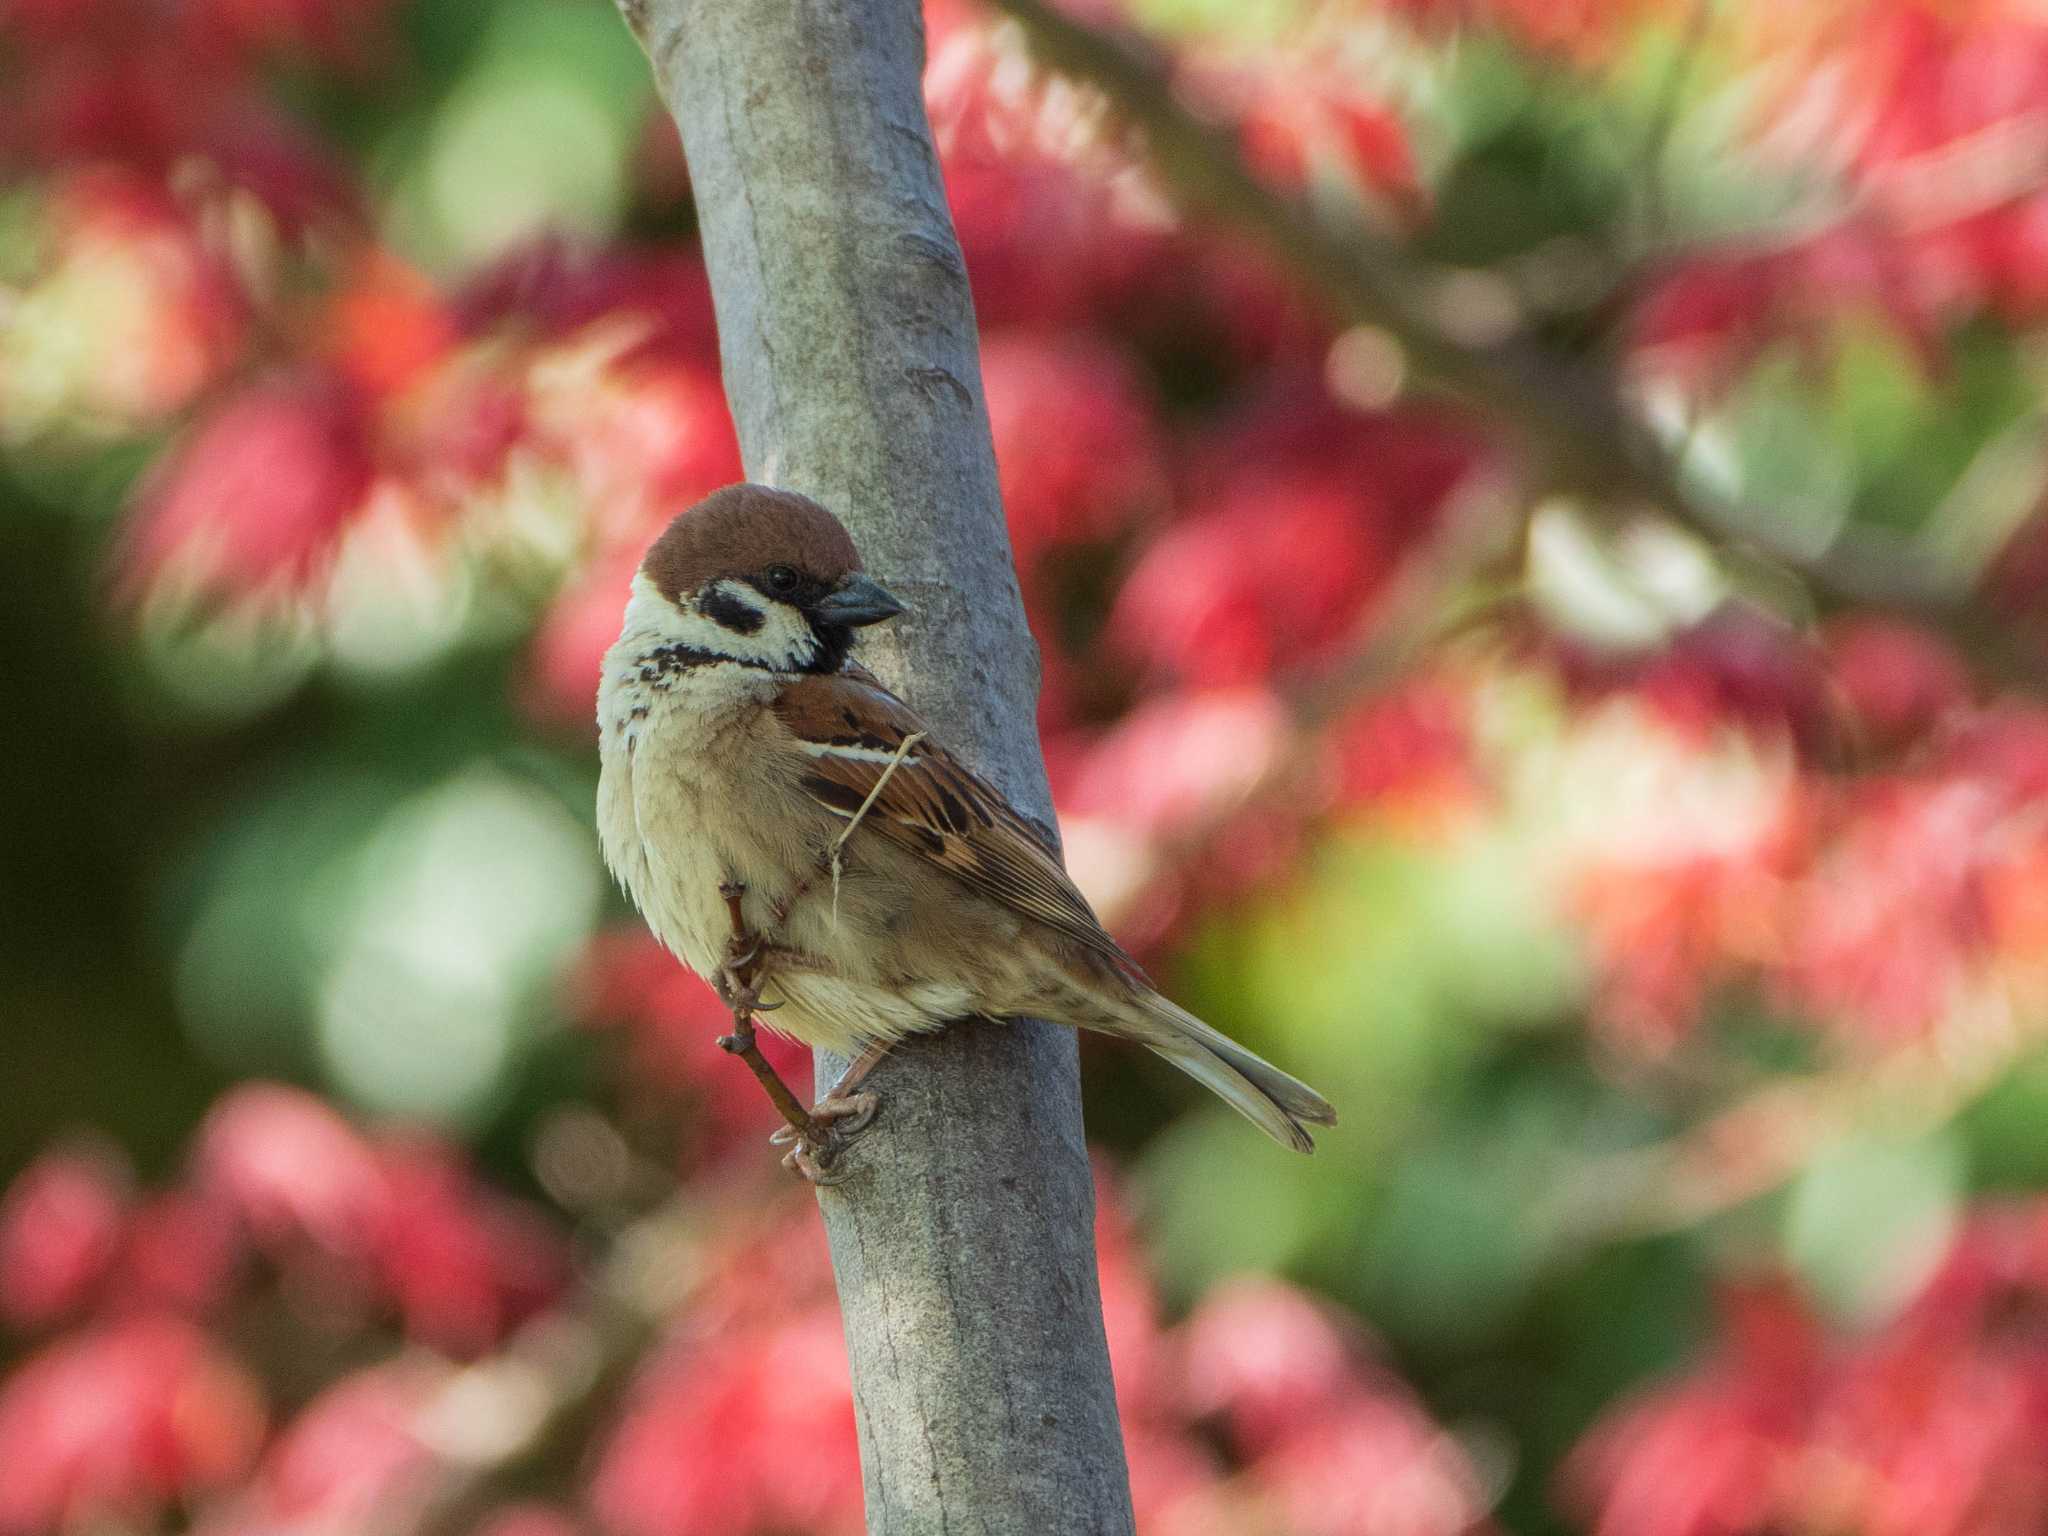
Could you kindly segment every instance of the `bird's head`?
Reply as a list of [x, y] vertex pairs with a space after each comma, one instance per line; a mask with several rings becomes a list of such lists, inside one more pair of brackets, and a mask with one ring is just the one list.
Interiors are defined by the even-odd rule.
[[676, 517], [649, 548], [636, 575], [626, 621], [628, 630], [643, 629], [670, 643], [773, 671], [831, 672], [843, 665], [856, 628], [884, 621], [902, 612], [903, 605], [863, 571], [853, 540], [832, 513], [806, 496], [753, 484], [737, 484], [719, 490]]

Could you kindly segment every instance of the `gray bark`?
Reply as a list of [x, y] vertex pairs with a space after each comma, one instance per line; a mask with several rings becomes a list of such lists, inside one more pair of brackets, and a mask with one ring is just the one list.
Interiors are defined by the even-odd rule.
[[[1001, 513], [968, 284], [942, 187], [920, 86], [925, 49], [918, 0], [620, 0], [683, 134], [716, 305], [725, 380], [749, 477], [814, 495], [846, 520], [873, 572], [909, 604], [910, 613], [863, 643], [863, 657], [1024, 810], [1052, 823], [1033, 719], [1038, 673]], [[1074, 1536], [1132, 1531], [1128, 1482], [1102, 1324], [1074, 1036], [1056, 1025], [973, 1022], [900, 1048], [869, 1080], [884, 1101], [877, 1124], [842, 1156], [851, 1179], [820, 1194], [847, 1331], [870, 1530], [888, 1536], [947, 1532]], [[820, 1056], [817, 1080], [830, 1083], [846, 1064]]]

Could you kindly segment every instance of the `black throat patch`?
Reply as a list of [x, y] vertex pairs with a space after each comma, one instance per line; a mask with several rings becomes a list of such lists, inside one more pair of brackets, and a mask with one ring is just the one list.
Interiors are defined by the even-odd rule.
[[639, 681], [664, 686], [676, 676], [709, 666], [728, 664], [767, 670], [761, 664], [682, 643], [671, 643], [641, 654], [635, 661]]

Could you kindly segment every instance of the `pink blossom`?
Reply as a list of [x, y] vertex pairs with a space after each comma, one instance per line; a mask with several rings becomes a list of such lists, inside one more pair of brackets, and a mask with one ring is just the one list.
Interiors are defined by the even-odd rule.
[[358, 1371], [325, 1388], [284, 1426], [240, 1496], [201, 1528], [205, 1536], [261, 1536], [282, 1531], [334, 1532], [378, 1528], [418, 1508], [433, 1485], [437, 1461], [417, 1429], [437, 1378], [423, 1366], [399, 1361]]
[[983, 341], [983, 371], [1004, 502], [1019, 567], [1029, 581], [1042, 554], [1058, 545], [1111, 539], [1159, 508], [1167, 492], [1163, 450], [1152, 404], [1124, 358], [1110, 348], [1076, 337], [1050, 339], [1027, 331], [990, 333]]
[[390, 1185], [373, 1149], [355, 1128], [317, 1097], [296, 1088], [260, 1083], [236, 1088], [216, 1104], [199, 1132], [194, 1168], [201, 1188], [218, 1196], [241, 1218], [258, 1242], [276, 1251], [307, 1240], [335, 1255], [361, 1256], [394, 1219]]
[[210, 415], [151, 478], [129, 530], [123, 573], [130, 588], [162, 589], [207, 600], [247, 598], [305, 587], [323, 570], [348, 522], [363, 506], [373, 476], [367, 421], [361, 400], [336, 380], [319, 375], [304, 375], [251, 386]]
[[1425, 679], [1349, 711], [1324, 732], [1323, 747], [1335, 797], [1341, 805], [1362, 805], [1431, 823], [1474, 803], [1479, 793], [1469, 736], [1468, 703], [1453, 685]]
[[1203, 829], [1236, 809], [1287, 750], [1290, 730], [1284, 710], [1272, 695], [1255, 687], [1169, 693], [1140, 706], [1103, 738], [1070, 757], [1057, 785], [1062, 814], [1102, 817], [1143, 836], [1157, 840]]
[[210, 1313], [228, 1299], [244, 1259], [243, 1238], [233, 1211], [217, 1196], [196, 1190], [174, 1188], [149, 1195], [134, 1208], [112, 1286], [114, 1303], [127, 1307], [152, 1306], [195, 1317]]
[[829, 1301], [791, 1313], [784, 1322], [722, 1335], [676, 1349], [649, 1370], [598, 1469], [591, 1496], [601, 1520], [624, 1536], [745, 1536], [764, 1530], [797, 1530], [825, 1535], [860, 1531], [860, 1475], [843, 1341], [838, 1319]]
[[566, 1260], [558, 1239], [533, 1211], [480, 1186], [450, 1153], [423, 1138], [391, 1140], [379, 1149], [381, 1172], [388, 1194], [384, 1220], [375, 1237], [372, 1260], [380, 1284], [396, 1302], [409, 1337], [448, 1351], [468, 1354], [490, 1345], [556, 1295], [566, 1279]]
[[1225, 1417], [1238, 1444], [1254, 1454], [1268, 1450], [1326, 1418], [1353, 1388], [1360, 1340], [1302, 1291], [1276, 1281], [1246, 1279], [1221, 1285], [1206, 1297], [1177, 1334], [1185, 1359], [1187, 1403], [1194, 1413]]
[[[709, 987], [637, 925], [594, 939], [570, 984], [569, 1007], [589, 1027], [621, 1029], [624, 1066], [620, 1076], [627, 1091], [650, 1091], [672, 1112], [676, 1095], [689, 1094], [697, 1108], [686, 1124], [695, 1153], [716, 1155], [736, 1146], [752, 1149], [780, 1120], [742, 1067], [717, 1048], [716, 1039], [731, 1030], [731, 1015]], [[772, 1015], [759, 1041], [764, 1054], [800, 1097], [810, 1090], [810, 1051], [772, 1031]]]
[[1879, 617], [1847, 620], [1832, 626], [1826, 637], [1830, 674], [1866, 744], [1883, 750], [1913, 743], [1969, 699], [1968, 673], [1951, 648], [1923, 629]]
[[1310, 472], [1276, 469], [1270, 476], [1244, 479], [1223, 497], [1148, 544], [1118, 597], [1109, 627], [1118, 646], [1159, 673], [1198, 685], [1243, 685], [1267, 679], [1277, 670], [1324, 657], [1353, 631], [1386, 566], [1380, 511], [1367, 490]]
[[6, 1446], [7, 1474], [0, 1478], [0, 1532], [31, 1533], [98, 1523], [152, 1523], [173, 1501], [228, 1484], [245, 1472], [261, 1440], [264, 1411], [256, 1384], [192, 1325], [169, 1317], [139, 1315], [60, 1339], [23, 1363], [0, 1387], [0, 1445]]
[[44, 1326], [79, 1310], [91, 1300], [106, 1277], [120, 1247], [130, 1212], [126, 1170], [107, 1152], [88, 1147], [46, 1152], [14, 1179], [0, 1205], [0, 1312], [11, 1325], [23, 1328]]
[[555, 596], [532, 640], [524, 695], [532, 714], [545, 722], [586, 733], [592, 729], [603, 656], [617, 638], [638, 556], [623, 554], [596, 562]]

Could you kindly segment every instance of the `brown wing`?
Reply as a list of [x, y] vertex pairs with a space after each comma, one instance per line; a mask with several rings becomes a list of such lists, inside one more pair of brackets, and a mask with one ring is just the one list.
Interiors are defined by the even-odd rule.
[[801, 786], [818, 804], [859, 827], [854, 837], [873, 832], [909, 849], [980, 893], [1053, 928], [1135, 975], [1136, 967], [1103, 928], [1061, 867], [1045, 835], [1009, 806], [1001, 795], [931, 738], [927, 724], [862, 668], [851, 667], [839, 673], [806, 678], [784, 689], [772, 708], [811, 758]]

